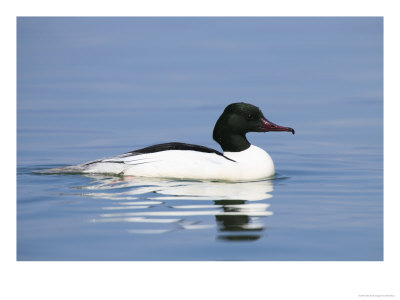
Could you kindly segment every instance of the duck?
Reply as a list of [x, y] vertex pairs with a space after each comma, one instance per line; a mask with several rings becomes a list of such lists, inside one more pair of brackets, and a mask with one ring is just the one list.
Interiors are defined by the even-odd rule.
[[221, 147], [223, 152], [203, 146], [178, 142], [162, 143], [131, 151], [114, 157], [98, 159], [77, 165], [41, 170], [40, 173], [57, 173], [110, 174], [123, 176], [146, 177], [189, 180], [225, 181], [256, 181], [273, 177], [275, 173], [274, 163], [271, 157], [265, 150], [250, 143], [246, 137], [248, 132], [289, 132], [296, 134], [293, 128], [277, 125], [267, 119], [259, 108], [251, 104], [239, 102], [229, 104], [218, 119], [213, 130], [213, 138]]

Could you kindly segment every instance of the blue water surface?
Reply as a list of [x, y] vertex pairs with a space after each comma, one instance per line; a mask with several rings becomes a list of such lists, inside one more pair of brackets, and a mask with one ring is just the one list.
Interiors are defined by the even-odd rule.
[[[383, 260], [383, 19], [374, 17], [342, 18], [21, 18], [17, 20], [18, 75], [17, 124], [17, 260], [283, 260]], [[221, 150], [211, 137], [214, 124], [227, 104], [242, 101], [259, 106], [270, 121], [296, 129], [296, 133], [249, 133], [248, 140], [268, 151], [274, 160], [277, 173], [272, 180], [243, 183], [183, 181], [129, 177], [34, 174], [36, 170], [80, 163], [98, 158], [116, 155], [152, 144], [175, 141], [198, 144]]]

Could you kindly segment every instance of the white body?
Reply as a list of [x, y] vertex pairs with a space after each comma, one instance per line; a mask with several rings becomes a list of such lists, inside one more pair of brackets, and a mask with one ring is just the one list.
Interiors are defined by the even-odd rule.
[[111, 173], [147, 177], [171, 178], [180, 179], [235, 181], [247, 181], [263, 179], [273, 176], [275, 172], [273, 162], [269, 154], [262, 149], [252, 145], [247, 149], [240, 152], [224, 152], [225, 156], [232, 160], [229, 160], [222, 156], [215, 153], [210, 153], [188, 150], [170, 150], [124, 157], [118, 156], [113, 158], [105, 159], [100, 162], [87, 165], [85, 169], [81, 171], [84, 173]]

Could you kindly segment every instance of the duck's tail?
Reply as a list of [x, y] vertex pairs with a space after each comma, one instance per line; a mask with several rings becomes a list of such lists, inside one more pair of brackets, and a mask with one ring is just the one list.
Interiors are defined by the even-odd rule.
[[125, 164], [119, 161], [115, 161], [107, 159], [99, 159], [92, 161], [77, 165], [61, 167], [57, 168], [45, 169], [36, 171], [33, 173], [44, 174], [72, 174], [93, 173], [116, 174], [119, 174], [125, 170]]
[[79, 174], [84, 173], [87, 169], [87, 165], [85, 164], [81, 164], [79, 165], [78, 165], [62, 167], [48, 169], [38, 170], [34, 171], [34, 173], [41, 174]]

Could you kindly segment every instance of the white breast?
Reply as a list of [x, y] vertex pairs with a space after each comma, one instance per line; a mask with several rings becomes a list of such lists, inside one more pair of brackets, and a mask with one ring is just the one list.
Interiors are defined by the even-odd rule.
[[237, 172], [238, 180], [254, 180], [266, 178], [271, 177], [275, 174], [274, 164], [272, 159], [268, 153], [262, 149], [256, 146], [252, 145], [247, 149], [240, 152], [224, 152], [224, 155], [231, 159], [235, 160], [238, 164], [238, 168]]

